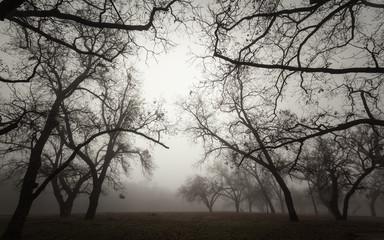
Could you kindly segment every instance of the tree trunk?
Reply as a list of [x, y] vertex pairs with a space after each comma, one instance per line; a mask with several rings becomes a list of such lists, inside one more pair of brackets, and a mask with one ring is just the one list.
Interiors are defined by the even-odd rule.
[[248, 201], [249, 212], [252, 213], [252, 208], [253, 202], [252, 201]]
[[1, 239], [17, 239], [21, 238], [21, 234], [26, 220], [33, 202], [33, 197], [32, 190], [33, 192], [33, 187], [24, 187], [24, 185], [21, 191], [19, 201], [15, 211], [2, 236]]
[[372, 218], [373, 217], [377, 217], [376, 211], [375, 208], [375, 201], [373, 201], [372, 198], [369, 204], [370, 209], [371, 213]]
[[317, 208], [313, 194], [313, 191], [310, 185], [310, 182], [307, 180], [308, 185], [311, 198], [313, 206], [314, 206], [314, 210], [317, 217], [318, 214]]
[[15, 211], [8, 225], [3, 234], [1, 239], [15, 239], [21, 237], [21, 233], [35, 197], [32, 190], [36, 187], [36, 183], [37, 175], [41, 165], [41, 155], [43, 144], [41, 148], [40, 147], [41, 141], [40, 144], [36, 144], [36, 148], [32, 150], [27, 170], [24, 177], [22, 187], [20, 192], [19, 201]]
[[240, 213], [240, 201], [235, 201], [235, 206], [237, 214], [239, 211]]
[[58, 111], [60, 100], [56, 99], [54, 103], [51, 108], [49, 116], [47, 120], [39, 138], [36, 142], [35, 146], [32, 148], [27, 169], [27, 170], [24, 176], [18, 204], [15, 211], [2, 236], [1, 239], [13, 239], [20, 238], [26, 220], [34, 200], [37, 196], [34, 195], [33, 190], [37, 186], [36, 181], [39, 169], [40, 169], [42, 160], [41, 161], [41, 157], [42, 151], [51, 133], [57, 124], [56, 117]]
[[68, 196], [67, 200], [61, 205], [60, 206], [60, 217], [69, 217], [71, 214], [75, 197], [70, 197]]
[[102, 182], [101, 184], [98, 182], [94, 182], [92, 191], [89, 197], [89, 204], [87, 212], [85, 218], [87, 220], [91, 220], [95, 218], [98, 202], [101, 192], [101, 188]]
[[213, 206], [207, 206], [210, 213], [214, 212], [213, 211]]
[[295, 221], [295, 222], [299, 221], [299, 219], [295, 210], [295, 209], [291, 193], [284, 181], [280, 175], [277, 171], [271, 171], [271, 172], [275, 178], [280, 187], [283, 192], [285, 199], [286, 204], [289, 216], [290, 221]]

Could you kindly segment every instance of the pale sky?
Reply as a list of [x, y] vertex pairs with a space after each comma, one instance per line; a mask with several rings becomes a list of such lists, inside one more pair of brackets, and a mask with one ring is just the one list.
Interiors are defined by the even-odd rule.
[[[189, 95], [189, 90], [191, 85], [199, 81], [202, 76], [198, 68], [189, 61], [191, 58], [189, 47], [196, 47], [190, 39], [179, 39], [177, 47], [173, 48], [170, 52], [161, 55], [157, 57], [157, 61], [148, 61], [147, 64], [139, 64], [139, 70], [144, 74], [140, 77], [145, 81], [142, 87], [143, 96], [149, 101], [164, 99], [168, 118], [172, 121], [176, 120], [180, 113], [174, 103], [180, 97], [184, 97]], [[171, 149], [166, 149], [159, 146], [155, 147], [152, 152], [153, 160], [157, 167], [149, 181], [142, 175], [140, 169], [136, 169], [129, 180], [135, 182], [148, 181], [148, 184], [161, 186], [173, 190], [177, 190], [187, 177], [199, 172], [200, 169], [205, 167], [196, 168], [195, 163], [201, 159], [201, 150], [199, 146], [192, 143], [188, 136], [180, 134], [176, 136], [167, 136], [162, 140]]]

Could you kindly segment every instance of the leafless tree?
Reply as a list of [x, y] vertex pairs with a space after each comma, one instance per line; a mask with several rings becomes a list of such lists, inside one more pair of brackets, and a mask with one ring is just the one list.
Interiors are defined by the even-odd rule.
[[214, 166], [209, 167], [209, 171], [216, 176], [216, 177], [222, 184], [222, 190], [220, 193], [220, 195], [234, 203], [236, 212], [240, 212], [241, 205], [245, 198], [244, 195], [246, 192], [247, 185], [244, 178], [243, 174], [240, 170], [236, 168], [232, 168], [232, 169], [228, 166], [224, 165], [221, 163], [216, 163], [212, 165]]
[[[114, 59], [110, 56], [101, 54], [93, 49], [83, 47], [81, 30], [101, 37], [104, 31], [111, 31], [125, 39], [124, 43], [115, 46], [117, 51], [122, 51], [129, 45], [133, 54], [138, 50], [142, 49], [149, 53], [163, 52], [171, 43], [167, 36], [170, 24], [166, 24], [167, 21], [182, 24], [184, 7], [189, 5], [188, 1], [178, 0], [164, 1], [160, 0], [148, 1], [98, 1], [92, 0], [88, 1], [78, 0], [69, 2], [63, 1], [17, 1], [1, 0], [0, 5], [0, 20], [8, 25], [6, 35], [16, 31], [20, 40], [15, 38], [21, 49], [28, 47], [33, 42], [35, 37], [58, 44], [79, 54], [92, 55], [110, 61]], [[26, 56], [30, 63], [25, 70], [19, 74], [13, 73], [1, 76], [0, 81], [9, 83], [22, 82], [27, 82], [33, 79], [41, 65], [39, 57], [33, 58]], [[151, 41], [150, 45], [145, 45], [145, 38]], [[4, 70], [9, 70], [4, 61]], [[159, 46], [158, 50], [152, 46]], [[18, 74], [17, 78], [11, 77]]]
[[180, 187], [178, 191], [180, 195], [190, 202], [196, 201], [201, 202], [208, 208], [209, 212], [213, 212], [213, 207], [216, 201], [220, 196], [220, 192], [222, 191], [222, 187], [220, 182], [214, 177], [210, 176], [204, 176], [196, 175], [193, 177], [188, 178], [184, 184]]
[[300, 115], [289, 128], [297, 134], [280, 137], [269, 141], [262, 148], [277, 148], [296, 143], [300, 144], [314, 137], [344, 130], [360, 124], [384, 125], [382, 94], [384, 50], [383, 52], [384, 12], [383, 5], [363, 0], [316, 1], [312, 4], [307, 1], [296, 2], [264, 0], [260, 1], [244, 0], [218, 1], [211, 4], [209, 10], [196, 12], [196, 18], [201, 27], [202, 41], [211, 56], [202, 56], [203, 64], [210, 74], [223, 81], [232, 73], [247, 68], [248, 74], [263, 76], [265, 80], [259, 84], [274, 85], [274, 91], [269, 93], [269, 97], [274, 103], [276, 117], [280, 109], [287, 109]]
[[[257, 164], [271, 173], [283, 192], [290, 219], [294, 222], [298, 220], [289, 189], [283, 177], [292, 167], [297, 160], [288, 148], [275, 150], [266, 148], [269, 142], [281, 137], [284, 132], [284, 128], [293, 121], [294, 115], [287, 111], [280, 111], [278, 119], [273, 114], [273, 103], [268, 95], [271, 89], [267, 84], [260, 83], [258, 76], [249, 75], [246, 70], [232, 71], [223, 79], [213, 79], [204, 83], [191, 93], [188, 100], [180, 104], [183, 111], [187, 114], [185, 130], [197, 139], [201, 140], [203, 144], [206, 158], [213, 156], [224, 159], [234, 157], [239, 166], [245, 161], [250, 161]], [[300, 149], [301, 145], [293, 147]]]
[[[164, 116], [159, 105], [156, 109], [144, 108], [145, 104], [140, 97], [137, 82], [130, 74], [127, 75], [125, 83], [118, 81], [104, 79], [106, 76], [104, 72], [100, 77], [100, 81], [101, 87], [98, 93], [88, 92], [93, 97], [98, 97], [99, 106], [94, 105], [92, 110], [89, 113], [73, 117], [69, 114], [65, 114], [65, 127], [59, 130], [66, 145], [71, 149], [75, 149], [79, 142], [96, 132], [114, 129], [122, 129], [145, 133], [149, 136], [154, 135], [154, 139], [160, 137], [162, 132], [167, 131]], [[96, 213], [99, 197], [101, 193], [104, 182], [109, 179], [114, 183], [118, 181], [112, 177], [107, 177], [110, 175], [118, 177], [118, 169], [122, 169], [124, 173], [128, 173], [135, 159], [139, 161], [143, 169], [148, 172], [152, 171], [153, 165], [152, 160], [148, 150], [139, 148], [134, 145], [134, 139], [123, 131], [115, 131], [93, 142], [78, 153], [88, 166], [92, 177], [92, 190], [89, 197], [90, 202], [85, 219], [93, 219]], [[62, 112], [67, 112], [64, 106]], [[114, 166], [115, 161], [119, 164]], [[80, 123], [83, 127], [79, 128]]]
[[[327, 138], [317, 138], [313, 149], [309, 151], [309, 155], [305, 154], [304, 166], [306, 166], [302, 172], [311, 183], [318, 193], [321, 200], [337, 220], [346, 220], [348, 215], [349, 202], [354, 193], [363, 187], [363, 180], [375, 170], [383, 165], [382, 140], [378, 131], [372, 130], [371, 126], [360, 126], [354, 131], [349, 131], [343, 137]], [[339, 202], [342, 199], [342, 208], [340, 211]]]
[[[242, 168], [250, 175], [256, 180], [258, 189], [260, 190], [257, 192], [261, 193], [272, 214], [276, 212], [272, 202], [273, 196], [273, 190], [272, 186], [274, 186], [274, 182], [272, 184], [273, 178], [268, 171], [264, 171], [260, 169], [257, 164], [252, 162], [247, 161], [242, 163], [240, 167]], [[234, 163], [237, 165], [240, 163], [236, 162]], [[284, 200], [283, 203], [284, 205]]]
[[377, 217], [376, 209], [375, 204], [379, 197], [384, 195], [384, 189], [383, 183], [384, 179], [383, 170], [381, 169], [376, 169], [368, 178], [364, 180], [363, 185], [366, 195], [366, 196], [369, 200], [369, 206], [372, 218], [373, 217]]
[[[69, 217], [71, 214], [73, 205], [76, 198], [81, 194], [90, 194], [91, 183], [90, 180], [91, 176], [90, 171], [84, 163], [80, 160], [72, 160], [68, 167], [53, 177], [51, 183], [54, 195], [59, 205], [60, 217]], [[43, 160], [41, 170], [43, 176], [48, 177], [61, 166], [68, 159], [70, 152], [65, 149], [64, 142], [58, 137], [55, 138], [50, 138], [48, 146], [45, 149], [43, 153]]]
[[[44, 67], [39, 68], [35, 73], [39, 80], [34, 83], [24, 95], [30, 94], [30, 97], [24, 99], [24, 102], [30, 99], [34, 100], [31, 109], [38, 116], [30, 121], [28, 125], [21, 125], [20, 128], [28, 129], [22, 137], [29, 133], [29, 153], [27, 157], [28, 166], [24, 175], [21, 189], [19, 202], [14, 214], [8, 226], [3, 235], [4, 238], [19, 238], [30, 208], [34, 200], [40, 192], [34, 190], [37, 186], [36, 182], [42, 163], [42, 155], [44, 148], [52, 133], [60, 121], [60, 107], [63, 102], [70, 98], [73, 93], [87, 80], [91, 79], [98, 72], [102, 72], [115, 63], [108, 63], [102, 58], [92, 55], [80, 55], [52, 42], [38, 39], [25, 50], [31, 54], [38, 57], [40, 62]], [[121, 49], [116, 50], [115, 45], [119, 42], [112, 33], [104, 32], [97, 36], [91, 36], [86, 32], [82, 32], [83, 38], [83, 47], [114, 59], [120, 54]], [[16, 99], [19, 98], [19, 92], [24, 92], [23, 89], [18, 89]], [[37, 111], [33, 108], [38, 107]], [[23, 68], [22, 64], [19, 68]], [[39, 92], [37, 96], [35, 92]]]

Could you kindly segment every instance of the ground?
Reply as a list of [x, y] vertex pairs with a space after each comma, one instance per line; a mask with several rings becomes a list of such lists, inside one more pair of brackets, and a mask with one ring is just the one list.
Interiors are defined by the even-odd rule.
[[[60, 240], [70, 240], [90, 239], [97, 240], [128, 239], [132, 240], [141, 239], [149, 239], [154, 240], [165, 239], [169, 240], [176, 239], [230, 240], [263, 239], [273, 240], [282, 239], [297, 239], [330, 240], [334, 239], [343, 240], [365, 240], [384, 239], [384, 218], [352, 217], [346, 222], [334, 220], [327, 216], [301, 216], [301, 222], [289, 222], [287, 215], [273, 215], [253, 213], [237, 213], [227, 212], [213, 213], [187, 212], [175, 212], [173, 213], [108, 213], [98, 214], [96, 220], [83, 220], [82, 214], [76, 214], [68, 218], [62, 219], [56, 216], [36, 215], [30, 217], [23, 232], [23, 239]], [[1, 216], [0, 221], [0, 233], [4, 230], [9, 216]]]

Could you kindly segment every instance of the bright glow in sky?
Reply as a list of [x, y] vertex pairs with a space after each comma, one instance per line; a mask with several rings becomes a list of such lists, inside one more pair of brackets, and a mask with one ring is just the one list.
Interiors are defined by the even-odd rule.
[[[165, 99], [165, 107], [168, 117], [171, 121], [175, 121], [179, 114], [174, 104], [178, 97], [188, 96], [189, 92], [189, 88], [193, 83], [198, 81], [201, 76], [197, 68], [189, 63], [190, 56], [188, 54], [189, 41], [180, 41], [182, 42], [168, 53], [164, 54], [157, 58], [158, 62], [153, 61], [144, 66], [140, 66], [140, 70], [143, 74], [142, 78], [144, 81], [142, 88], [143, 95], [149, 102], [154, 100]], [[152, 154], [154, 162], [158, 168], [153, 173], [150, 184], [157, 185], [161, 187], [165, 187], [171, 190], [175, 190], [183, 184], [186, 178], [199, 170], [193, 166], [201, 157], [201, 151], [199, 146], [195, 145], [189, 140], [187, 136], [178, 135], [163, 138], [163, 142], [171, 149], [167, 149], [157, 146], [153, 149]], [[137, 182], [146, 181], [145, 177], [141, 173], [140, 167], [138, 165], [129, 181]]]

